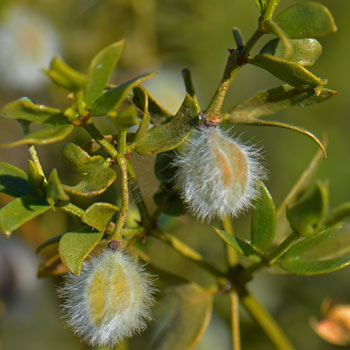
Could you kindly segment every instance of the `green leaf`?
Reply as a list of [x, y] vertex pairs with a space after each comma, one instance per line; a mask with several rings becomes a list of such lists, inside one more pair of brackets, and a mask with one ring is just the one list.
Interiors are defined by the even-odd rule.
[[337, 28], [333, 17], [327, 8], [322, 4], [314, 2], [302, 2], [304, 3], [299, 3], [292, 6], [283, 11], [276, 16], [275, 21], [283, 30], [289, 38], [316, 38], [337, 31]]
[[35, 254], [38, 254], [42, 249], [46, 247], [54, 244], [59, 243], [60, 240], [63, 235], [64, 234], [60, 234], [47, 240], [38, 246], [35, 251]]
[[324, 221], [327, 226], [336, 224], [345, 218], [350, 216], [350, 202], [345, 202], [329, 212], [326, 216]]
[[16, 229], [37, 216], [45, 212], [50, 209], [50, 205], [47, 204], [45, 200], [41, 197], [33, 195], [25, 196], [24, 197], [16, 198], [4, 206], [0, 210], [0, 228], [6, 235], [10, 235]]
[[45, 74], [53, 81], [53, 83], [70, 91], [76, 91], [82, 88], [86, 85], [87, 79], [85, 75], [77, 71], [68, 65], [61, 59], [55, 56], [51, 61], [49, 70], [44, 70]]
[[22, 170], [10, 164], [4, 162], [0, 162], [0, 192], [2, 192], [15, 197], [19, 197], [27, 195], [31, 195], [35, 194], [35, 190], [28, 181], [27, 174]]
[[[290, 273], [305, 275], [312, 275], [333, 272], [349, 265], [350, 263], [350, 255], [331, 258], [327, 258], [335, 253], [339, 253], [339, 246], [334, 252], [334, 246], [332, 243], [333, 238], [342, 225], [335, 225], [304, 239], [293, 246], [281, 257], [279, 264], [282, 269]], [[311, 257], [321, 244], [325, 247], [324, 255], [322, 255], [317, 259]]]
[[62, 111], [49, 107], [42, 105], [33, 104], [28, 98], [23, 98], [5, 105], [0, 111], [0, 116], [4, 118], [10, 119], [23, 120], [49, 126], [56, 126], [64, 124], [67, 124], [67, 120]]
[[[320, 43], [315, 39], [309, 38], [303, 39], [293, 39], [289, 40], [291, 47], [291, 55], [288, 56], [288, 60], [303, 66], [312, 66], [318, 59], [322, 52], [322, 47]], [[261, 49], [260, 54], [267, 54], [271, 55], [280, 59], [285, 59], [286, 55], [286, 51], [285, 46], [280, 39], [275, 39], [270, 41]]]
[[165, 314], [160, 317], [161, 321], [160, 328], [152, 344], [152, 349], [157, 350], [191, 350], [195, 348], [207, 328], [211, 317], [212, 309], [212, 294], [205, 290], [195, 283], [181, 285], [176, 287], [167, 295], [163, 301], [164, 308], [163, 309]]
[[74, 127], [69, 124], [64, 125], [53, 126], [41, 129], [28, 134], [16, 141], [6, 144], [1, 144], [0, 147], [3, 148], [9, 148], [25, 144], [33, 144], [44, 145], [52, 143], [57, 142], [67, 137], [72, 131]]
[[157, 154], [154, 166], [154, 172], [158, 180], [166, 184], [170, 184], [173, 182], [174, 178], [175, 167], [172, 165], [177, 154], [174, 150], [170, 151]]
[[53, 169], [50, 174], [46, 188], [46, 201], [53, 207], [56, 202], [60, 200], [65, 201], [69, 200], [68, 196], [63, 189], [56, 169]]
[[306, 236], [313, 234], [317, 228], [322, 219], [325, 215], [328, 209], [328, 186], [324, 183], [318, 182], [316, 186], [311, 193], [307, 193], [303, 198], [292, 207], [287, 209], [287, 218], [293, 230], [301, 235]]
[[137, 131], [133, 140], [134, 145], [136, 143], [144, 137], [147, 133], [150, 126], [151, 120], [149, 110], [149, 101], [148, 96], [146, 90], [140, 87], [137, 89], [141, 91], [144, 93], [144, 104], [143, 115], [142, 120]]
[[271, 196], [268, 190], [260, 180], [258, 183], [258, 192], [259, 194], [253, 203], [253, 207], [251, 219], [251, 244], [259, 251], [265, 252], [271, 245], [273, 241], [276, 227], [276, 212], [275, 205]]
[[302, 108], [311, 105], [323, 102], [338, 94], [337, 92], [329, 89], [323, 89], [319, 95], [316, 95], [314, 89], [310, 88], [301, 90], [288, 85], [283, 85], [279, 87], [271, 89], [259, 91], [253, 95], [253, 96], [231, 108], [229, 112], [223, 116], [223, 119], [233, 123], [237, 120], [255, 119], [294, 107]]
[[311, 87], [316, 88], [320, 86], [324, 86], [328, 81], [325, 79], [319, 78], [307, 70], [302, 66], [293, 62], [285, 60], [266, 54], [260, 54], [249, 60], [249, 63], [253, 64], [268, 71], [275, 76], [280, 79], [295, 87], [300, 88]]
[[255, 262], [259, 262], [262, 260], [261, 257], [260, 253], [255, 249], [255, 247], [248, 242], [242, 240], [236, 237], [235, 236], [217, 228], [213, 227], [215, 231], [229, 246], [233, 248], [240, 254], [246, 257]]
[[124, 45], [125, 40], [121, 40], [106, 47], [102, 50], [96, 54], [96, 55], [92, 60], [89, 67], [88, 76], [88, 82], [85, 93], [85, 97], [84, 97], [87, 107], [90, 108], [96, 100], [100, 97], [103, 92], [108, 81], [118, 62], [122, 52]]
[[139, 154], [148, 155], [155, 154], [168, 151], [176, 148], [184, 142], [184, 141], [190, 134], [197, 123], [197, 117], [199, 112], [193, 99], [186, 93], [186, 97], [182, 105], [176, 115], [168, 122], [160, 126], [150, 129], [144, 138], [142, 138], [136, 146], [136, 150]]
[[103, 168], [104, 167], [109, 166], [109, 160], [104, 159], [103, 157], [98, 155], [94, 156], [91, 156], [80, 147], [73, 143], [67, 143], [62, 150], [62, 155], [71, 168], [75, 171], [81, 173], [88, 173], [94, 170], [99, 167]]
[[113, 218], [115, 214], [119, 209], [118, 207], [108, 203], [98, 202], [92, 205], [86, 210], [81, 219], [84, 223], [92, 227], [101, 232], [103, 232], [107, 229], [108, 225]]
[[281, 44], [283, 48], [283, 56], [279, 58], [290, 60], [290, 56], [292, 52], [293, 48], [291, 43], [290, 41], [282, 29], [277, 23], [272, 20], [266, 20], [263, 25], [265, 29], [266, 30], [272, 34], [276, 35], [280, 40]]
[[31, 160], [29, 160], [28, 165], [28, 180], [34, 189], [36, 189], [37, 193], [43, 194], [44, 192], [44, 180], [45, 180], [44, 176], [40, 174], [36, 164]]
[[91, 116], [102, 116], [106, 114], [113, 109], [117, 109], [127, 96], [128, 92], [134, 87], [144, 81], [152, 77], [157, 73], [146, 73], [132, 79], [114, 88], [109, 90], [104, 93], [99, 97], [91, 108]]
[[163, 213], [173, 216], [179, 216], [185, 214], [186, 210], [178, 192], [174, 191], [175, 190], [168, 189], [164, 186], [161, 186], [161, 189], [154, 194], [153, 199], [156, 205], [161, 208]]
[[116, 173], [113, 169], [109, 168], [104, 168], [102, 169], [96, 168], [94, 172], [88, 173], [77, 185], [73, 186], [63, 185], [64, 190], [70, 193], [86, 197], [91, 196], [95, 196], [100, 194], [107, 190], [110, 185], [115, 181], [116, 177]]
[[170, 112], [157, 101], [156, 98], [151, 95], [149, 91], [147, 91], [141, 86], [137, 86], [133, 88], [133, 101], [137, 107], [141, 109], [143, 112], [145, 109], [145, 94], [147, 94], [148, 98], [148, 112], [150, 113], [151, 117], [155, 119], [155, 120], [164, 119], [168, 118], [172, 116], [171, 112]]
[[130, 106], [117, 113], [117, 115], [116, 116], [112, 118], [112, 116], [110, 119], [114, 124], [118, 130], [127, 130], [131, 127], [135, 125], [139, 124], [139, 120], [137, 118], [137, 112], [135, 107], [134, 106]]
[[103, 237], [103, 232], [81, 231], [83, 232], [69, 232], [64, 234], [61, 239], [59, 245], [59, 253], [64, 264], [73, 274], [80, 275], [81, 270], [83, 262]]
[[70, 143], [65, 146], [62, 151], [62, 155], [67, 162], [75, 171], [84, 175], [83, 179], [75, 186], [71, 186], [63, 185], [64, 190], [70, 193], [82, 196], [94, 196], [102, 193], [113, 183], [116, 178], [116, 172], [110, 168], [110, 163], [109, 159], [105, 159], [101, 156], [91, 156], [77, 145]]
[[265, 0], [254, 0], [255, 3], [259, 10], [261, 14], [263, 13], [266, 7], [267, 3], [267, 1]]

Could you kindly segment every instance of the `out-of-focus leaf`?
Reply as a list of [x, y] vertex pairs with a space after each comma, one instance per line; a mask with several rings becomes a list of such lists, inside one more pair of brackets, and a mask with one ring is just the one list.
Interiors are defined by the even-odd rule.
[[55, 244], [59, 243], [60, 240], [63, 235], [64, 234], [60, 234], [47, 240], [38, 246], [35, 251], [36, 255], [38, 253], [44, 248], [53, 244]]
[[10, 143], [6, 144], [1, 144], [0, 147], [5, 148], [9, 148], [25, 144], [33, 144], [44, 145], [60, 141], [69, 135], [72, 131], [74, 127], [69, 124], [64, 125], [53, 126], [38, 130], [33, 132], [26, 135], [20, 139]]
[[66, 201], [70, 199], [63, 189], [56, 169], [53, 169], [49, 176], [48, 181], [46, 188], [46, 201], [53, 207], [55, 203], [59, 200]]
[[[303, 39], [293, 39], [289, 40], [291, 47], [292, 53], [288, 56], [288, 60], [303, 66], [312, 66], [318, 59], [322, 52], [322, 47], [320, 43], [315, 39], [309, 38]], [[261, 49], [260, 54], [268, 54], [276, 57], [282, 59], [286, 59], [286, 51], [285, 46], [280, 39], [275, 39], [270, 41]]]
[[253, 203], [253, 207], [251, 221], [251, 244], [259, 251], [265, 252], [271, 245], [273, 241], [275, 232], [276, 224], [276, 212], [275, 205], [271, 196], [268, 190], [264, 184], [259, 181], [258, 184], [258, 188], [259, 194]]
[[293, 107], [297, 107], [301, 108], [318, 103], [323, 102], [338, 94], [337, 92], [329, 89], [323, 89], [319, 95], [316, 95], [314, 89], [310, 88], [300, 90], [288, 85], [283, 85], [276, 88], [259, 91], [253, 95], [253, 96], [230, 109], [229, 113], [224, 115], [223, 119], [234, 123], [237, 120], [255, 119], [281, 111]]
[[172, 167], [172, 164], [176, 156], [176, 152], [174, 151], [167, 151], [169, 152], [165, 152], [157, 154], [154, 166], [154, 171], [156, 176], [158, 180], [164, 183], [169, 184], [174, 181], [174, 177], [175, 169], [173, 165]]
[[260, 262], [261, 260], [261, 256], [259, 252], [255, 249], [255, 247], [248, 242], [242, 240], [238, 238], [233, 235], [226, 232], [217, 228], [213, 227], [215, 231], [228, 245], [236, 250], [240, 254], [245, 256], [249, 259], [255, 262]]
[[40, 264], [38, 268], [37, 274], [38, 278], [49, 277], [59, 276], [64, 274], [64, 273], [68, 272], [68, 270], [65, 265], [61, 262], [60, 255], [58, 254], [54, 254], [56, 255], [52, 256], [45, 261]]
[[27, 195], [35, 195], [35, 190], [28, 181], [27, 174], [22, 170], [10, 164], [4, 162], [0, 162], [0, 192], [2, 192], [15, 197], [19, 197]]
[[152, 349], [157, 350], [190, 350], [194, 349], [204, 333], [210, 321], [212, 310], [212, 294], [205, 290], [195, 283], [191, 283], [175, 287], [165, 298], [164, 303], [166, 306], [166, 314], [162, 320], [159, 331], [156, 335], [152, 345]]
[[304, 258], [310, 250], [314, 249], [321, 243], [328, 240], [333, 237], [336, 233], [338, 231], [342, 228], [342, 224], [338, 224], [333, 226], [303, 239], [295, 244], [290, 248], [288, 250], [281, 258], [281, 260], [293, 259], [297, 259]]
[[119, 209], [118, 207], [108, 203], [99, 202], [92, 205], [86, 210], [81, 219], [84, 223], [92, 227], [101, 232], [103, 232], [106, 230], [109, 223], [112, 219], [114, 215]]
[[169, 215], [174, 216], [179, 216], [185, 214], [186, 211], [183, 202], [180, 197], [178, 193], [175, 191], [170, 189], [170, 190], [166, 189], [166, 187], [162, 187], [159, 191], [157, 191], [153, 197], [154, 201], [156, 205], [162, 208], [162, 212]]
[[136, 151], [140, 154], [147, 155], [156, 154], [174, 149], [183, 143], [187, 136], [189, 136], [196, 124], [196, 117], [198, 116], [199, 112], [195, 103], [191, 97], [187, 94], [185, 100], [177, 113], [169, 122], [149, 130], [145, 137], [140, 140], [136, 147]]
[[85, 231], [81, 232], [68, 232], [63, 235], [60, 241], [59, 246], [59, 253], [63, 263], [73, 274], [80, 275], [81, 270], [83, 262], [90, 253], [96, 246], [103, 237], [103, 232], [98, 232]]
[[302, 66], [293, 62], [285, 60], [266, 54], [259, 54], [253, 58], [249, 60], [249, 63], [253, 64], [268, 71], [275, 76], [280, 79], [295, 87], [300, 88], [311, 87], [315, 88], [323, 86], [327, 83], [326, 79], [319, 78], [306, 69]]
[[88, 76], [88, 82], [86, 88], [84, 99], [88, 108], [90, 108], [96, 100], [100, 97], [103, 92], [108, 81], [121, 55], [124, 45], [124, 40], [117, 42], [112, 44], [99, 51], [96, 55], [92, 60], [89, 67]]
[[[146, 93], [148, 97], [148, 112], [150, 113], [151, 117], [155, 119], [156, 120], [163, 118], [165, 119], [172, 116], [172, 114], [164, 107], [147, 91]], [[133, 90], [133, 101], [137, 107], [141, 109], [143, 112], [145, 109], [145, 97], [144, 88], [141, 86], [136, 86]]]
[[287, 218], [293, 230], [298, 233], [302, 235], [307, 236], [313, 234], [317, 228], [322, 219], [325, 215], [328, 209], [328, 187], [325, 183], [318, 182], [316, 186], [311, 193], [306, 194], [303, 198], [292, 207], [287, 209]]
[[345, 202], [329, 212], [326, 216], [324, 221], [327, 226], [336, 224], [345, 218], [350, 216], [350, 202]]
[[128, 92], [134, 87], [144, 81], [153, 77], [156, 73], [146, 73], [132, 79], [116, 87], [109, 90], [104, 93], [99, 97], [91, 108], [91, 116], [102, 116], [106, 114], [113, 109], [117, 109], [127, 96]]
[[0, 210], [0, 229], [8, 236], [16, 229], [37, 216], [45, 212], [50, 209], [50, 205], [41, 197], [33, 195], [25, 196], [24, 197], [16, 198], [4, 206]]
[[336, 31], [337, 29], [334, 19], [329, 10], [322, 4], [314, 2], [302, 2], [304, 3], [299, 3], [292, 6], [283, 11], [276, 16], [275, 21], [283, 30], [289, 38], [316, 38]]
[[68, 120], [64, 115], [62, 111], [49, 107], [43, 105], [39, 105], [35, 104], [27, 98], [21, 98], [4, 106], [0, 111], [0, 116], [4, 118], [10, 119], [23, 120], [49, 126], [56, 126], [64, 124], [67, 124]]
[[75, 91], [80, 89], [84, 87], [87, 81], [87, 79], [85, 75], [77, 71], [64, 62], [61, 58], [55, 57], [51, 61], [49, 70], [44, 70], [45, 74], [58, 86], [62, 87], [70, 91]]
[[319, 257], [319, 259], [310, 259], [310, 251], [316, 250], [321, 243], [327, 244], [328, 239], [331, 243], [332, 238], [341, 227], [341, 225], [333, 226], [304, 239], [293, 246], [282, 256], [279, 263], [281, 268], [290, 273], [305, 275], [312, 275], [326, 273], [335, 271], [347, 266], [350, 264], [350, 255], [331, 258], [326, 258], [330, 255], [334, 255], [334, 247], [330, 244], [324, 255]]
[[139, 124], [139, 120], [137, 118], [137, 112], [134, 106], [130, 106], [123, 110], [118, 113], [117, 113], [116, 117], [110, 118], [118, 130], [126, 130], [135, 125]]
[[83, 179], [75, 186], [71, 186], [63, 185], [64, 190], [77, 195], [86, 196], [94, 196], [103, 193], [114, 181], [116, 177], [116, 172], [110, 168], [109, 160], [104, 159], [102, 156], [91, 156], [77, 145], [70, 143], [65, 146], [62, 151], [62, 154], [64, 158], [72, 168], [74, 170], [84, 175]]

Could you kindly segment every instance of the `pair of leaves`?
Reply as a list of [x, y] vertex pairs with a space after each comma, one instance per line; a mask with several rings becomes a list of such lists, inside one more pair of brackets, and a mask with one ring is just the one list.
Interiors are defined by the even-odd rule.
[[[306, 238], [292, 246], [280, 259], [279, 264], [282, 269], [290, 273], [305, 275], [313, 275], [327, 273], [336, 271], [350, 265], [350, 255], [348, 250], [346, 255], [339, 256], [339, 253], [342, 253], [343, 243], [339, 246], [338, 242], [344, 242], [344, 238], [345, 238], [339, 230], [343, 226], [338, 224]], [[326, 247], [325, 251], [321, 252], [317, 251], [322, 244]], [[339, 235], [339, 239], [337, 239], [337, 235]], [[348, 236], [346, 240], [350, 240]], [[329, 257], [332, 255], [336, 257]]]
[[278, 36], [280, 38], [271, 41], [265, 45], [259, 54], [249, 61], [249, 63], [256, 65], [268, 71], [280, 79], [298, 88], [307, 86], [315, 88], [320, 91], [327, 81], [317, 77], [302, 66], [311, 66], [318, 58], [321, 52], [321, 46], [315, 38], [334, 32], [337, 30], [334, 20], [328, 9], [323, 5], [312, 2], [304, 2], [292, 6], [283, 11], [276, 17], [274, 21], [270, 20], [263, 24], [265, 28], [270, 32]]
[[48, 144], [59, 141], [68, 136], [74, 128], [68, 121], [62, 111], [42, 105], [37, 105], [35, 104], [27, 98], [23, 98], [5, 105], [0, 111], [0, 116], [9, 119], [14, 119], [27, 122], [34, 122], [46, 126], [46, 127], [30, 133], [15, 141], [7, 144], [1, 145], [3, 147], [12, 147], [24, 144], [37, 144], [41, 145]]
[[102, 156], [91, 156], [80, 147], [72, 143], [65, 145], [62, 151], [63, 156], [72, 168], [75, 171], [83, 175], [83, 179], [75, 186], [70, 186], [64, 185], [65, 191], [82, 196], [94, 196], [102, 193], [113, 183], [116, 178], [116, 172], [110, 168], [109, 160], [104, 159]]

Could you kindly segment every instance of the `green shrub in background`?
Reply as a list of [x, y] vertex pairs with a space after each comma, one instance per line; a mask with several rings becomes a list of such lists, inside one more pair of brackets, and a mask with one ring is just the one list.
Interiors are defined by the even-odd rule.
[[[321, 54], [322, 48], [316, 38], [336, 31], [336, 25], [328, 9], [319, 3], [305, 2], [294, 5], [273, 17], [278, 1], [256, 1], [260, 14], [258, 27], [248, 41], [244, 42], [237, 27], [232, 30], [237, 48], [230, 50], [223, 77], [208, 107], [203, 111], [196, 95], [189, 70], [182, 71], [187, 93], [178, 112], [174, 116], [164, 107], [140, 84], [153, 77], [153, 73], [142, 74], [117, 86], [109, 85], [108, 81], [122, 53], [124, 42], [120, 41], [108, 46], [94, 56], [86, 74], [77, 71], [58, 58], [54, 58], [45, 73], [58, 86], [68, 91], [72, 104], [64, 110], [36, 104], [26, 97], [3, 106], [0, 117], [17, 120], [23, 128], [24, 137], [2, 146], [7, 148], [27, 143], [30, 156], [27, 173], [7, 163], [1, 163], [0, 172], [1, 191], [15, 198], [0, 209], [0, 228], [8, 236], [26, 222], [48, 211], [58, 208], [79, 219], [81, 226], [74, 231], [64, 233], [38, 246], [38, 252], [54, 244], [59, 249], [39, 267], [39, 276], [50, 276], [67, 271], [71, 273], [60, 290], [67, 321], [75, 332], [92, 346], [127, 348], [127, 340], [132, 334], [145, 328], [155, 291], [152, 279], [140, 266], [138, 259], [148, 263], [148, 268], [162, 280], [163, 272], [152, 267], [152, 256], [144, 251], [151, 236], [164, 242], [177, 252], [213, 275], [215, 283], [207, 287], [175, 277], [176, 285], [169, 294], [177, 305], [174, 311], [162, 320], [163, 326], [154, 334], [150, 349], [190, 349], [195, 347], [209, 324], [214, 294], [230, 294], [231, 304], [233, 349], [240, 349], [238, 310], [239, 302], [260, 325], [277, 349], [295, 348], [277, 324], [249, 291], [249, 283], [259, 269], [277, 267], [290, 274], [315, 275], [338, 270], [350, 264], [350, 256], [342, 254], [340, 223], [350, 212], [348, 202], [330, 211], [328, 204], [328, 186], [323, 182], [311, 183], [316, 167], [325, 151], [323, 144], [310, 132], [302, 128], [260, 118], [293, 107], [302, 107], [326, 101], [337, 93], [325, 88], [327, 80], [316, 76], [308, 70]], [[268, 190], [262, 181], [265, 173], [258, 152], [238, 141], [231, 135], [230, 126], [239, 124], [281, 127], [302, 133], [314, 140], [321, 149], [277, 210]], [[227, 244], [227, 269], [219, 269], [175, 236], [164, 231], [160, 222], [164, 215], [179, 216], [189, 212], [203, 219], [220, 219], [221, 227], [216, 220], [212, 230]], [[228, 89], [237, 72], [247, 64], [252, 64], [269, 72], [287, 84], [259, 92], [222, 114], [222, 106]], [[92, 140], [84, 145], [69, 143], [62, 148], [62, 156], [75, 173], [81, 174], [79, 182], [73, 186], [63, 184], [56, 169], [45, 175], [34, 145], [45, 145], [65, 139], [76, 128], [84, 128]], [[129, 160], [133, 152], [146, 156], [156, 155], [155, 174], [161, 184], [154, 196], [157, 209], [150, 214], [142, 195], [142, 190]], [[121, 205], [94, 199], [94, 203], [83, 209], [74, 202], [77, 197], [93, 197], [103, 194], [117, 178], [121, 189]], [[231, 220], [249, 207], [251, 211], [250, 240], [239, 239], [234, 234]], [[136, 226], [130, 227], [127, 222], [131, 195], [135, 198], [140, 218]], [[276, 38], [270, 41], [254, 57], [249, 53], [264, 34], [273, 34]], [[115, 133], [104, 136], [94, 122], [99, 118], [106, 118], [111, 124]], [[39, 124], [43, 127], [31, 132], [31, 123]], [[286, 214], [288, 224], [281, 225]], [[284, 240], [275, 239], [283, 234]]]

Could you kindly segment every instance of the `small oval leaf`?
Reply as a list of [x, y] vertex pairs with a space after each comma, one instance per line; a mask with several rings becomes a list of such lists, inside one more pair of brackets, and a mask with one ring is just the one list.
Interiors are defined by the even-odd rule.
[[108, 81], [118, 62], [122, 52], [124, 45], [124, 40], [121, 40], [106, 47], [96, 54], [96, 55], [92, 60], [89, 67], [88, 76], [88, 82], [86, 88], [84, 99], [86, 103], [87, 108], [90, 108], [97, 99], [103, 92]]
[[47, 211], [51, 208], [49, 204], [41, 197], [33, 195], [16, 198], [4, 206], [0, 210], [0, 228], [6, 235], [10, 235], [16, 229], [37, 216]]
[[184, 101], [176, 115], [168, 122], [157, 127], [150, 129], [143, 139], [141, 139], [136, 146], [136, 150], [139, 154], [146, 155], [155, 154], [168, 151], [176, 148], [183, 143], [185, 139], [189, 136], [191, 132], [196, 125], [197, 117], [199, 113], [197, 106], [191, 96], [187, 94]]
[[206, 330], [210, 320], [212, 311], [212, 294], [205, 290], [195, 283], [181, 285], [176, 287], [167, 295], [163, 301], [165, 305], [166, 314], [161, 319], [160, 331], [157, 334], [152, 344], [152, 349], [157, 350], [193, 350]]
[[69, 124], [64, 125], [53, 126], [38, 130], [33, 132], [26, 135], [22, 138], [16, 141], [6, 144], [0, 145], [0, 147], [5, 148], [9, 148], [25, 144], [33, 144], [44, 145], [52, 143], [57, 142], [67, 137], [72, 131], [74, 127]]
[[119, 209], [118, 207], [113, 205], [109, 203], [97, 202], [92, 205], [88, 208], [86, 210], [81, 219], [84, 223], [92, 227], [101, 232], [103, 232], [106, 230], [109, 223], [112, 219], [115, 214]]
[[64, 264], [73, 274], [80, 275], [81, 270], [83, 262], [103, 237], [103, 233], [101, 232], [81, 231], [83, 232], [69, 232], [64, 234], [61, 239], [59, 245], [59, 253]]
[[251, 243], [259, 251], [265, 252], [271, 245], [273, 241], [275, 233], [276, 225], [276, 212], [275, 205], [271, 196], [268, 190], [264, 184], [260, 180], [258, 183], [258, 194], [257, 198], [253, 201], [253, 207], [251, 219]]
[[316, 38], [337, 31], [337, 28], [333, 17], [328, 9], [322, 4], [314, 2], [304, 2], [293, 5], [277, 15], [274, 21], [279, 25], [289, 38]]
[[109, 168], [96, 168], [95, 171], [89, 172], [78, 184], [74, 186], [62, 185], [65, 191], [73, 194], [82, 196], [86, 197], [91, 196], [95, 196], [100, 194], [107, 190], [110, 185], [115, 181], [116, 177], [116, 173], [113, 169]]
[[132, 79], [118, 86], [107, 91], [99, 97], [91, 108], [91, 116], [102, 116], [106, 114], [113, 109], [117, 109], [127, 96], [128, 92], [135, 86], [148, 79], [152, 78], [156, 73], [146, 73]]
[[325, 183], [318, 182], [316, 186], [311, 193], [306, 194], [303, 198], [292, 207], [287, 209], [286, 215], [289, 222], [293, 230], [298, 233], [305, 236], [313, 234], [317, 228], [322, 219], [325, 215], [328, 209], [328, 187]]
[[[315, 39], [309, 38], [303, 39], [290, 39], [289, 42], [291, 45], [291, 53], [288, 57], [288, 60], [303, 66], [312, 66], [318, 59], [322, 52], [322, 47], [320, 43]], [[275, 39], [270, 41], [261, 49], [260, 54], [268, 54], [281, 59], [285, 59], [286, 55], [286, 51], [285, 46], [280, 39]]]
[[327, 80], [319, 78], [306, 69], [302, 66], [293, 62], [285, 60], [266, 54], [259, 54], [248, 62], [268, 71], [275, 76], [280, 79], [295, 87], [300, 88], [311, 87], [315, 88], [323, 86], [327, 83]]
[[0, 162], [0, 192], [2, 192], [15, 197], [19, 197], [27, 195], [34, 195], [35, 191], [31, 184], [28, 182], [28, 178], [26, 173], [22, 170], [10, 164], [4, 162]]
[[0, 116], [4, 118], [10, 119], [23, 120], [49, 126], [55, 126], [65, 124], [67, 124], [67, 119], [64, 115], [62, 111], [49, 107], [42, 105], [33, 104], [28, 98], [23, 98], [5, 105], [0, 111]]
[[248, 242], [242, 240], [238, 238], [233, 235], [226, 232], [217, 228], [213, 227], [215, 231], [229, 246], [233, 248], [240, 254], [246, 256], [246, 257], [254, 262], [260, 262], [262, 259], [260, 253]]

